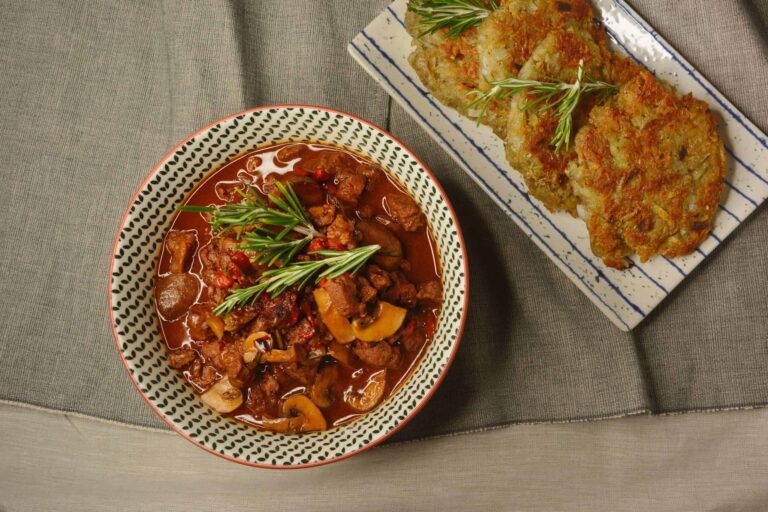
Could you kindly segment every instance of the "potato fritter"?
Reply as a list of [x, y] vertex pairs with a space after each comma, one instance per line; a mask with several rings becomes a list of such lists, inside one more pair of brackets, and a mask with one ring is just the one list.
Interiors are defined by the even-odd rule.
[[[521, 110], [526, 104], [536, 99], [534, 94], [518, 93], [510, 99], [506, 136], [506, 156], [511, 165], [524, 176], [530, 194], [544, 203], [547, 208], [554, 211], [565, 210], [575, 216], [578, 200], [572, 189], [566, 170], [569, 163], [577, 157], [572, 145], [557, 151], [551, 144], [558, 122], [557, 112], [553, 109], [542, 111], [535, 109]], [[573, 83], [577, 80], [579, 63], [583, 62], [585, 73], [595, 80], [604, 80], [604, 69], [608, 69], [607, 63], [610, 59], [608, 52], [594, 41], [589, 33], [581, 29], [569, 28], [552, 30], [536, 48], [530, 58], [520, 71], [518, 78]], [[584, 95], [573, 114], [573, 133], [586, 123], [588, 114], [600, 96], [596, 95]]]
[[575, 190], [584, 205], [592, 249], [609, 267], [626, 268], [631, 264], [627, 256], [636, 252], [643, 262], [660, 253], [670, 258], [689, 254], [709, 234], [722, 192], [726, 166], [723, 143], [716, 130], [716, 122], [706, 103], [687, 95], [680, 98], [670, 86], [656, 79], [648, 71], [643, 71], [630, 81], [606, 105], [593, 108], [588, 123], [577, 135], [575, 141], [578, 160], [571, 163], [567, 171]]
[[446, 29], [418, 37], [422, 30], [418, 27], [421, 17], [413, 12], [408, 11], [405, 18], [406, 28], [413, 38], [414, 49], [409, 58], [409, 62], [432, 95], [444, 104], [455, 109], [461, 113], [473, 118], [467, 107], [471, 100], [466, 94], [478, 87], [477, 31], [474, 27], [464, 31], [456, 39], [446, 34]]
[[[536, 48], [551, 30], [571, 26], [579, 28], [590, 33], [598, 45], [605, 47], [605, 36], [601, 27], [593, 21], [593, 11], [586, 0], [506, 0], [477, 27], [477, 50], [480, 78], [478, 86], [482, 90], [488, 90], [492, 87], [488, 82], [517, 76]], [[508, 102], [493, 102], [482, 122], [491, 126], [497, 135], [504, 139], [507, 127]]]

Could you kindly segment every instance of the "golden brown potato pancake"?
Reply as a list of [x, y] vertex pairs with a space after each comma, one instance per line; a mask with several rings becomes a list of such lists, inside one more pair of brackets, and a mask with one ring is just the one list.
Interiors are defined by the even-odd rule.
[[[492, 87], [488, 82], [517, 76], [534, 51], [551, 30], [571, 26], [579, 28], [590, 33], [599, 46], [605, 46], [605, 37], [602, 27], [593, 21], [593, 12], [587, 0], [506, 0], [477, 27], [477, 52], [480, 78], [478, 85], [481, 90], [488, 90]], [[508, 102], [493, 102], [482, 122], [491, 126], [497, 135], [504, 139], [507, 126]]]
[[722, 192], [726, 168], [723, 143], [716, 130], [716, 122], [706, 103], [687, 95], [680, 98], [672, 88], [645, 70], [630, 81], [605, 105], [593, 108], [588, 123], [578, 134], [575, 141], [578, 160], [571, 163], [568, 173], [574, 188], [584, 205], [592, 249], [609, 267], [624, 268], [630, 266], [629, 255], [636, 252], [642, 262], [660, 253], [670, 258], [689, 254], [709, 234]]
[[[575, 216], [578, 199], [574, 193], [566, 172], [568, 164], [577, 157], [571, 141], [558, 151], [551, 143], [556, 131], [559, 119], [554, 109], [539, 112], [535, 109], [522, 110], [527, 103], [536, 99], [536, 95], [519, 93], [510, 98], [505, 142], [507, 159], [513, 167], [524, 175], [530, 194], [544, 203], [547, 208], [553, 211], [564, 210]], [[553, 30], [537, 47], [519, 73], [521, 79], [574, 83], [577, 79], [579, 63], [583, 62], [585, 79], [598, 80], [616, 84], [624, 83], [642, 69], [627, 58], [608, 51], [605, 46], [595, 41], [591, 32], [572, 26], [564, 28]], [[589, 112], [603, 96], [598, 92], [583, 95], [573, 114], [573, 127], [571, 132], [574, 136], [580, 127], [586, 124]]]
[[444, 104], [455, 109], [464, 115], [473, 117], [467, 107], [471, 100], [466, 94], [478, 87], [477, 32], [475, 27], [466, 30], [455, 38], [448, 35], [445, 29], [419, 37], [423, 30], [419, 25], [422, 17], [410, 11], [405, 16], [406, 28], [413, 38], [414, 49], [409, 58], [409, 62], [432, 95]]
[[[530, 194], [544, 203], [547, 208], [554, 211], [565, 210], [575, 215], [578, 202], [566, 173], [567, 165], [577, 157], [573, 146], [563, 147], [558, 152], [551, 144], [558, 122], [558, 116], [553, 109], [539, 111], [535, 108], [522, 110], [526, 104], [536, 99], [534, 94], [518, 93], [510, 98], [506, 142], [506, 156], [511, 165], [524, 176]], [[603, 80], [603, 69], [607, 69], [608, 53], [596, 43], [588, 32], [571, 27], [552, 31], [537, 47], [528, 61], [519, 72], [520, 79], [563, 81], [567, 83], [576, 83], [579, 63], [583, 62], [585, 73], [596, 80]], [[586, 123], [589, 111], [599, 97], [597, 93], [583, 96], [573, 115], [573, 133]]]

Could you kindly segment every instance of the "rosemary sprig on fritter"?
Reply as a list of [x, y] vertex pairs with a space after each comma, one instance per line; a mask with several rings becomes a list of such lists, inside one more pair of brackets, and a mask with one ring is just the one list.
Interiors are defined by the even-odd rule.
[[535, 97], [519, 107], [523, 111], [530, 110], [540, 113], [549, 110], [553, 111], [558, 121], [551, 143], [556, 152], [569, 148], [573, 123], [573, 113], [584, 94], [595, 92], [610, 94], [618, 91], [618, 86], [590, 78], [584, 71], [583, 61], [579, 61], [576, 82], [571, 84], [560, 81], [548, 81], [528, 80], [511, 77], [506, 79], [487, 82], [494, 86], [488, 91], [472, 90], [467, 94], [475, 97], [469, 104], [469, 108], [479, 108], [480, 112], [477, 118], [479, 123], [493, 101], [499, 101], [507, 98], [512, 95], [526, 91]]
[[499, 8], [495, 0], [411, 0], [408, 4], [408, 9], [422, 17], [417, 27], [422, 30], [418, 37], [434, 33], [445, 28], [449, 36], [456, 38], [465, 30], [476, 25], [485, 19], [491, 11]]
[[[237, 189], [243, 197], [242, 202], [213, 206], [178, 206], [177, 210], [189, 212], [212, 212], [210, 221], [212, 233], [220, 233], [229, 229], [241, 228], [237, 236], [243, 240], [240, 249], [258, 252], [255, 263], [272, 265], [279, 261], [284, 266], [315, 237], [320, 234], [314, 228], [291, 185], [275, 181], [281, 196], [268, 195], [268, 199], [275, 207], [271, 207], [250, 186], [247, 193]], [[294, 233], [300, 234], [301, 238], [289, 236]], [[250, 228], [246, 232], [242, 228]]]
[[262, 294], [266, 292], [274, 297], [281, 294], [288, 288], [296, 284], [300, 289], [314, 276], [317, 283], [324, 278], [333, 279], [345, 273], [355, 274], [375, 252], [380, 249], [380, 245], [368, 245], [345, 251], [323, 250], [308, 253], [322, 256], [324, 259], [292, 262], [282, 267], [268, 270], [261, 275], [259, 282], [252, 286], [233, 290], [214, 310], [214, 314], [222, 316], [228, 313], [235, 307], [242, 307], [254, 302]]
[[288, 232], [295, 231], [305, 236], [314, 236], [318, 234], [308, 217], [291, 185], [275, 181], [275, 185], [280, 192], [280, 196], [268, 195], [269, 202], [275, 206], [269, 206], [252, 187], [247, 186], [247, 193], [237, 189], [243, 199], [240, 203], [233, 203], [211, 206], [201, 206], [187, 205], [177, 206], [177, 210], [187, 212], [212, 212], [210, 222], [213, 233], [217, 233], [234, 228], [243, 228], [255, 225], [276, 227], [283, 229], [277, 234], [281, 240]]

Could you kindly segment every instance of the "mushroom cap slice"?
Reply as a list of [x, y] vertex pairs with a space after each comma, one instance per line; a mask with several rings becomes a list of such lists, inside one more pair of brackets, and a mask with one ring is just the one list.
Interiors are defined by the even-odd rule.
[[321, 408], [329, 408], [334, 402], [333, 387], [338, 378], [338, 367], [336, 362], [332, 364], [327, 364], [318, 371], [311, 388], [310, 395], [313, 402]]
[[283, 363], [294, 362], [298, 360], [298, 355], [295, 346], [291, 345], [288, 349], [283, 350], [277, 349], [273, 349], [263, 354], [261, 360], [262, 362], [275, 363]]
[[266, 429], [277, 432], [284, 433], [298, 433], [325, 430], [327, 427], [327, 423], [322, 413], [315, 403], [304, 395], [293, 395], [284, 401], [282, 407], [283, 418], [264, 418], [261, 425]]
[[214, 334], [217, 340], [221, 340], [223, 337], [225, 332], [225, 328], [224, 321], [219, 317], [215, 315], [211, 315], [206, 318], [205, 322]]
[[354, 409], [360, 412], [365, 412], [370, 410], [379, 403], [384, 393], [386, 385], [386, 370], [381, 370], [371, 375], [366, 384], [359, 392], [345, 393], [345, 402]]
[[242, 350], [242, 354], [243, 360], [247, 363], [253, 363], [255, 360], [257, 364], [262, 352], [257, 342], [259, 340], [271, 337], [268, 332], [262, 331], [258, 331], [251, 334], [243, 341]]
[[243, 402], [243, 395], [240, 389], [233, 386], [229, 381], [227, 377], [226, 376], [200, 396], [203, 402], [215, 410], [220, 413], [228, 413], [233, 411], [239, 407]]
[[371, 323], [364, 327], [355, 321], [352, 322], [352, 330], [355, 337], [360, 340], [368, 342], [375, 341], [379, 341], [395, 334], [400, 328], [406, 316], [407, 310], [384, 301], [379, 302], [379, 310], [377, 318]]

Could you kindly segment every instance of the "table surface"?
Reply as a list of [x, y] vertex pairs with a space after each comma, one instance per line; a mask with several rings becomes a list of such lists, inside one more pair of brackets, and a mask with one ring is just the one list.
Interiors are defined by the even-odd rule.
[[[80, 417], [0, 404], [0, 512], [22, 510], [271, 510], [341, 510], [354, 507], [365, 510], [768, 510], [768, 409], [655, 417], [637, 417], [586, 423], [522, 426], [375, 448], [341, 463], [301, 471], [271, 471], [242, 467], [207, 454], [173, 433], [142, 430]], [[65, 226], [117, 217], [127, 194], [139, 180], [128, 172], [142, 172], [192, 128], [235, 110], [235, 105], [253, 105], [294, 99], [341, 106], [380, 124], [387, 123], [436, 169], [449, 169], [448, 158], [395, 107], [385, 118], [387, 96], [370, 82], [358, 89], [337, 85], [355, 83], [357, 70], [339, 46], [330, 60], [340, 71], [337, 81], [293, 80], [289, 96], [277, 76], [254, 69], [224, 77], [211, 72], [210, 62], [229, 68], [261, 58], [288, 73], [298, 73], [275, 54], [263, 55], [260, 40], [282, 41], [269, 22], [252, 46], [240, 47], [232, 41], [225, 62], [215, 32], [190, 29], [192, 3], [146, 2], [144, 10], [161, 9], [165, 17], [150, 16], [147, 31], [172, 31], [167, 48], [160, 37], [135, 37], [128, 23], [144, 11], [133, 6], [95, 1], [88, 3], [7, 4], [2, 9], [7, 30], [0, 31], [0, 62], [29, 62], [30, 74], [6, 72], [0, 81], [16, 94], [3, 104], [1, 130], [10, 156], [46, 151], [29, 141], [63, 141], [66, 151], [51, 151], [33, 166], [2, 166], [4, 185], [13, 192], [28, 191], [30, 201], [52, 188], [61, 196], [72, 182], [84, 188], [71, 205], [53, 202], [45, 215], [63, 217]], [[154, 419], [120, 369], [105, 323], [94, 326], [94, 315], [104, 314], [104, 271], [91, 271], [108, 257], [108, 248], [95, 238], [70, 240], [57, 231], [56, 242], [80, 266], [63, 273], [44, 252], [21, 251], [22, 244], [0, 244], [21, 276], [49, 276], [31, 284], [0, 277], [0, 312], [6, 323], [0, 332], [33, 348], [29, 357], [0, 340], [0, 364], [13, 371], [0, 372], [5, 389], [35, 392], [6, 398], [43, 397], [63, 408], [118, 404], [117, 410], [138, 421]], [[743, 359], [748, 344], [764, 352], [765, 342], [754, 328], [767, 291], [759, 279], [768, 263], [761, 240], [768, 239], [768, 217], [763, 207], [729, 242], [728, 246], [660, 311], [640, 335], [643, 345], [691, 349], [679, 355], [686, 365], [671, 368], [665, 351], [655, 362], [657, 388], [673, 390], [669, 397], [656, 396], [664, 411], [690, 404], [727, 404], [748, 379], [760, 402], [765, 390], [764, 366], [755, 358], [747, 369]], [[635, 1], [631, 2], [708, 77], [723, 85], [726, 95], [764, 127], [768, 105], [760, 81], [767, 67], [764, 40], [768, 9], [766, 0]], [[552, 292], [520, 286], [515, 332], [532, 346], [551, 339], [535, 319]], [[464, 408], [482, 419], [502, 411], [500, 392], [517, 398], [547, 379], [516, 379], [508, 375], [494, 375], [496, 387]], [[140, 133], [130, 153], [99, 168], [111, 181], [101, 188], [84, 182], [75, 161], [88, 151], [122, 153], [123, 133]], [[516, 286], [526, 272], [538, 284], [546, 272], [555, 283], [560, 271], [534, 262], [546, 258], [534, 248], [526, 257], [508, 260]], [[335, 36], [345, 5], [328, 2], [328, 18], [302, 20], [309, 41]], [[456, 401], [448, 400], [412, 423], [458, 430]], [[95, 79], [152, 72], [151, 63], [174, 72], [158, 73], [151, 90], [121, 80], [114, 91]], [[710, 309], [703, 326], [689, 325], [694, 342], [683, 347], [678, 338], [681, 318], [701, 305]], [[79, 346], [83, 354], [99, 354], [110, 364], [69, 371], [62, 358]], [[133, 110], [154, 115], [169, 110], [173, 124], [130, 123], [120, 115]], [[12, 228], [0, 223], [0, 234], [14, 233], [23, 241], [36, 224], [24, 216]], [[562, 396], [551, 392], [544, 399], [524, 404], [528, 417], [541, 418], [538, 408]], [[80, 196], [101, 198], [79, 217], [61, 215], [78, 206]], [[468, 396], [464, 381], [456, 379], [440, 388], [448, 396]], [[526, 251], [524, 236], [513, 226], [498, 236]], [[138, 39], [146, 49], [116, 63], [113, 56]], [[368, 21], [385, 3], [350, 3]], [[241, 5], [210, 2], [210, 10], [222, 10], [241, 21]], [[45, 378], [41, 380], [38, 342], [50, 341]], [[31, 187], [44, 165], [53, 170], [45, 187]], [[468, 197], [458, 176], [447, 184], [458, 198]], [[745, 260], [755, 263], [742, 278], [730, 270]], [[94, 16], [94, 8], [113, 8], [122, 17]], [[56, 139], [55, 121], [76, 127]], [[112, 123], [104, 130], [93, 125], [93, 112]], [[505, 288], [489, 286], [487, 301], [496, 301]], [[568, 329], [574, 344], [590, 339], [577, 329]], [[578, 292], [564, 287], [558, 297], [583, 299]], [[575, 316], [554, 302], [550, 311], [564, 317]], [[493, 309], [482, 301], [475, 311], [478, 319]], [[66, 308], [72, 295], [91, 302]], [[462, 357], [476, 357], [471, 344], [464, 343]], [[96, 28], [84, 35], [77, 31], [86, 20]], [[3, 220], [19, 214], [0, 204]], [[86, 69], [93, 83], [74, 82]], [[694, 336], [698, 328], [716, 333], [707, 338]], [[609, 382], [599, 375], [583, 382], [597, 384]], [[350, 36], [365, 23], [356, 21], [348, 27]], [[752, 316], [737, 314], [753, 301]], [[664, 14], [671, 8], [689, 15], [673, 17]], [[564, 366], [553, 365], [551, 375], [562, 375]], [[293, 23], [295, 13], [285, 13], [282, 23]], [[676, 371], [688, 372], [681, 386]], [[209, 28], [233, 29], [214, 21]], [[50, 301], [50, 293], [57, 293], [62, 302]], [[65, 379], [84, 385], [64, 387]], [[490, 246], [476, 239], [478, 251]], [[567, 329], [567, 322], [546, 322]], [[706, 355], [715, 347], [721, 358]], [[706, 386], [715, 374], [719, 385]], [[309, 63], [314, 47], [305, 48]], [[599, 318], [587, 333], [598, 330]], [[248, 33], [245, 22], [235, 28]]]
[[595, 422], [545, 425], [524, 425], [485, 432], [378, 447], [347, 460], [319, 468], [284, 471], [248, 468], [210, 455], [175, 434], [146, 431], [89, 419], [0, 404], [0, 511], [29, 510], [151, 510], [178, 511], [243, 509], [244, 502], [251, 511], [298, 510], [335, 511], [353, 508], [361, 510], [487, 510], [686, 511], [721, 510], [756, 511], [768, 508], [768, 409], [655, 417], [635, 417]]

